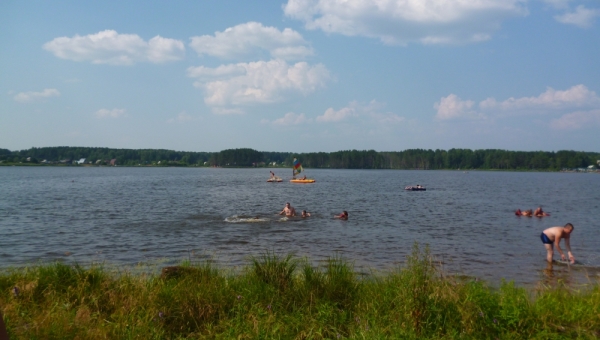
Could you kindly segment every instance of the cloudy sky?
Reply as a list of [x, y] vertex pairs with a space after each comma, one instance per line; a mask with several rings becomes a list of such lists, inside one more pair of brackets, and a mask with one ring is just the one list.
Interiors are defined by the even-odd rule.
[[211, 151], [247, 147], [263, 151], [287, 151], [300, 152], [374, 149], [380, 151], [399, 151], [411, 148], [496, 148], [514, 150], [564, 150], [600, 151], [600, 3], [596, 0], [380, 0], [195, 1], [6, 1], [0, 3], [0, 147], [13, 150], [47, 146], [94, 146], [118, 148], [159, 148], [190, 151]]

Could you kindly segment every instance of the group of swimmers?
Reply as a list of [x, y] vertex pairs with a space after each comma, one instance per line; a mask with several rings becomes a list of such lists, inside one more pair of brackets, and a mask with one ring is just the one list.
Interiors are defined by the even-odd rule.
[[[562, 260], [565, 261], [566, 257], [560, 246], [560, 240], [563, 239], [567, 250], [568, 258], [571, 264], [575, 263], [575, 258], [572, 253], [570, 245], [570, 236], [574, 229], [573, 224], [568, 223], [564, 226], [557, 226], [545, 229], [540, 236], [541, 240], [544, 245], [547, 252], [546, 260], [550, 263], [553, 263], [554, 247], [556, 244], [556, 248], [560, 255]], [[534, 216], [539, 217], [550, 216], [550, 214], [543, 211], [541, 205], [534, 211], [530, 209], [522, 211], [519, 209], [514, 213], [518, 216], [525, 216], [530, 217]], [[288, 217], [292, 217], [296, 216], [296, 210], [287, 202], [284, 208], [279, 214]], [[348, 220], [348, 211], [344, 211], [340, 214], [333, 217], [335, 218], [344, 220]], [[312, 216], [306, 210], [302, 210], [301, 218], [306, 218]], [[275, 174], [271, 172], [272, 178]]]
[[[545, 229], [541, 234], [540, 237], [547, 251], [547, 261], [552, 264], [554, 252], [554, 245], [555, 245], [563, 261], [566, 260], [565, 254], [560, 247], [560, 240], [564, 238], [570, 263], [575, 263], [575, 258], [571, 252], [570, 241], [570, 235], [574, 229], [574, 224], [568, 223], [564, 226], [557, 226]], [[520, 216], [533, 217], [531, 216], [539, 217], [550, 216], [550, 214], [543, 211], [540, 205], [534, 212], [530, 209], [522, 211], [519, 208], [515, 213], [515, 215]]]
[[[283, 215], [287, 217], [293, 217], [297, 216], [295, 208], [292, 207], [288, 201], [285, 205], [285, 206], [281, 212], [278, 214]], [[344, 220], [348, 220], [348, 211], [344, 211], [340, 214], [333, 217], [336, 218]], [[300, 217], [305, 218], [309, 217], [312, 215], [310, 213], [305, 210], [303, 210]]]
[[521, 211], [519, 208], [516, 212], [515, 210], [515, 215], [520, 216], [533, 217], [531, 216], [539, 217], [550, 216], [550, 214], [543, 211], [541, 207], [541, 206], [534, 211], [531, 209]]

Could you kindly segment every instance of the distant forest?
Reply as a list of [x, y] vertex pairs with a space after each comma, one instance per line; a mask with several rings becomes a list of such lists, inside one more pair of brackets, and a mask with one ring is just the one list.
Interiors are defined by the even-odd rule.
[[118, 149], [87, 147], [43, 147], [17, 151], [0, 149], [0, 165], [16, 164], [59, 164], [72, 165], [85, 157], [85, 165], [105, 165], [113, 163], [117, 165], [134, 166], [205, 166], [240, 167], [291, 166], [293, 158], [298, 158], [304, 167], [313, 168], [354, 169], [493, 169], [510, 170], [537, 170], [554, 171], [563, 169], [586, 168], [591, 165], [599, 166], [600, 152], [559, 151], [555, 152], [540, 151], [528, 152], [491, 149], [479, 150], [461, 149], [439, 150], [412, 149], [396, 152], [379, 152], [372, 150], [359, 151], [353, 150], [332, 152], [302, 153], [278, 152], [264, 152], [246, 148], [225, 150], [218, 152], [188, 152], [157, 149]]

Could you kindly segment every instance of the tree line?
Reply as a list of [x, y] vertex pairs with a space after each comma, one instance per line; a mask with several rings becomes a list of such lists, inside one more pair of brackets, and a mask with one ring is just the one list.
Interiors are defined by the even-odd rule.
[[15, 151], [0, 148], [0, 161], [6, 164], [23, 163], [27, 162], [36, 163], [54, 163], [62, 161], [69, 164], [82, 158], [86, 159], [86, 164], [104, 164], [115, 158], [118, 165], [191, 166], [211, 166], [232, 167], [291, 166], [294, 158], [298, 158], [304, 167], [311, 168], [356, 169], [492, 169], [511, 170], [545, 170], [554, 171], [566, 168], [585, 168], [591, 165], [596, 165], [600, 157], [600, 153], [563, 150], [555, 152], [543, 151], [513, 151], [494, 149], [477, 150], [463, 149], [437, 150], [425, 149], [411, 149], [395, 152], [378, 152], [374, 150], [349, 150], [333, 152], [294, 153], [288, 152], [263, 152], [248, 148], [229, 149], [218, 152], [188, 152], [158, 149], [120, 149], [85, 147], [44, 147]]

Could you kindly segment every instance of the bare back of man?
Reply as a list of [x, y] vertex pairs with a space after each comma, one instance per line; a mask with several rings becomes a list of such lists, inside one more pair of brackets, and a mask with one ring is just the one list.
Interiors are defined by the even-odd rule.
[[547, 251], [547, 262], [553, 262], [554, 246], [556, 244], [556, 248], [560, 254], [562, 260], [567, 259], [563, 251], [560, 247], [560, 240], [563, 239], [568, 252], [569, 260], [572, 263], [574, 263], [575, 259], [571, 251], [570, 242], [570, 235], [574, 228], [572, 224], [568, 223], [563, 227], [559, 226], [552, 227], [544, 230], [540, 236], [541, 239]]

